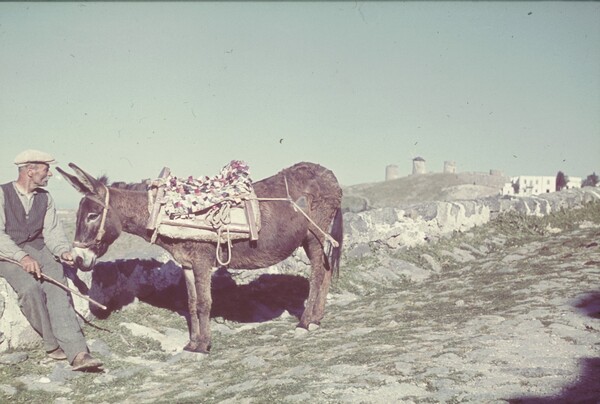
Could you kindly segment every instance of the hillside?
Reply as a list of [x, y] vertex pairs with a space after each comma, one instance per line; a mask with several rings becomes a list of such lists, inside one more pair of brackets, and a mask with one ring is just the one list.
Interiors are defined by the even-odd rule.
[[508, 178], [501, 176], [494, 176], [481, 173], [460, 173], [456, 174], [436, 173], [419, 175], [412, 175], [388, 181], [350, 186], [343, 189], [344, 193], [343, 207], [345, 211], [351, 211], [356, 212], [368, 209], [384, 207], [403, 207], [427, 201], [446, 201], [472, 199], [498, 194]]

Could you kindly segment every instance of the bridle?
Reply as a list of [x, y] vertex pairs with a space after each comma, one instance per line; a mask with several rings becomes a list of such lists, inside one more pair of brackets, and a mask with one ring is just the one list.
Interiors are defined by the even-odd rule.
[[106, 192], [105, 193], [105, 199], [106, 200], [102, 201], [93, 194], [87, 194], [83, 197], [89, 199], [100, 205], [103, 208], [100, 225], [99, 229], [94, 241], [85, 243], [84, 242], [74, 241], [73, 244], [74, 247], [84, 248], [88, 248], [95, 245], [99, 245], [105, 233], [105, 226], [107, 214], [109, 209], [110, 195], [109, 189], [104, 184], [103, 186]]

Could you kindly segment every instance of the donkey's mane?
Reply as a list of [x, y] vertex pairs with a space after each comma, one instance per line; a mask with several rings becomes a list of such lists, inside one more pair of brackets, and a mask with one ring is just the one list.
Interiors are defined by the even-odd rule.
[[[135, 183], [128, 183], [120, 181], [118, 182], [114, 182], [109, 186], [112, 188], [127, 190], [136, 191], [147, 191], [151, 180], [142, 180], [141, 182]], [[98, 180], [106, 179], [106, 185], [108, 182], [108, 178], [103, 177]]]
[[102, 177], [97, 178], [97, 179], [100, 183], [104, 185], [108, 185], [109, 181], [108, 177], [105, 175], [100, 176]]

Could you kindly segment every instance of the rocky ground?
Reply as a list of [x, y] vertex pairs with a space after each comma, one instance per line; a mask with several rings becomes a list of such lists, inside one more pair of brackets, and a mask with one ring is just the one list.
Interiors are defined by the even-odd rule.
[[326, 316], [320, 328], [307, 332], [294, 329], [308, 288], [305, 274], [263, 272], [214, 274], [213, 348], [210, 355], [190, 354], [181, 350], [187, 339], [183, 285], [176, 285], [161, 297], [149, 293], [122, 303], [106, 319], [95, 319], [84, 327], [93, 352], [106, 363], [103, 373], [74, 373], [66, 363], [47, 360], [38, 349], [12, 351], [0, 355], [0, 402], [111, 403], [261, 403], [265, 402], [372, 403], [505, 403], [600, 403], [600, 209], [597, 203], [575, 211], [535, 219], [516, 215], [503, 216], [488, 224], [411, 249], [376, 247], [356, 258], [346, 257], [329, 300]]

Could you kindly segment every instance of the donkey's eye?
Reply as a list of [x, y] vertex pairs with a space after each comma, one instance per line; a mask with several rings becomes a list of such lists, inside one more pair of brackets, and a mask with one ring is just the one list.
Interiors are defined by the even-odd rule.
[[89, 213], [87, 216], [87, 221], [94, 221], [98, 219], [100, 215], [101, 214], [95, 213]]

